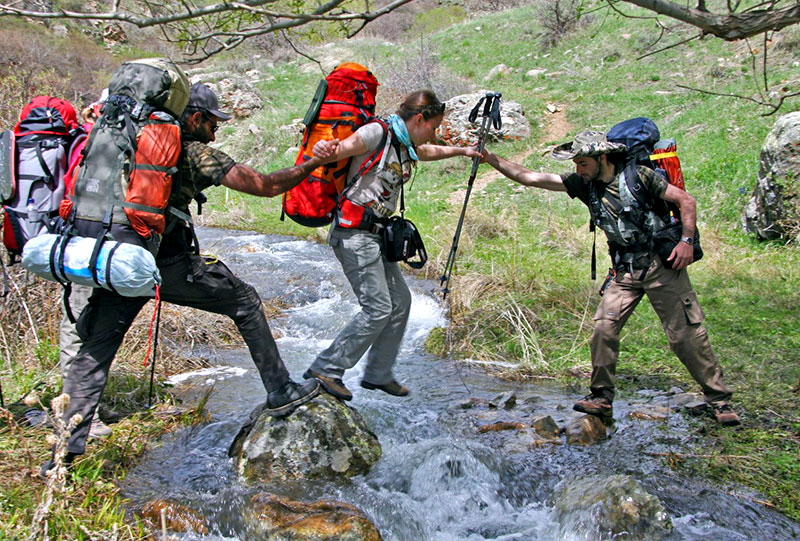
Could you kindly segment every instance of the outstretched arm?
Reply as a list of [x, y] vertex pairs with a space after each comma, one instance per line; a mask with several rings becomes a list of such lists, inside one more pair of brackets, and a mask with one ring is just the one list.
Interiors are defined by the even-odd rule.
[[484, 149], [484, 161], [508, 178], [524, 186], [540, 188], [553, 191], [567, 191], [560, 176], [552, 173], [536, 172], [532, 171], [521, 165], [507, 160]]
[[238, 163], [223, 177], [221, 184], [231, 189], [256, 196], [273, 197], [282, 194], [297, 185], [315, 169], [327, 161], [330, 154], [329, 150], [321, 149], [318, 155], [306, 162], [266, 174], [262, 174], [253, 168], [244, 164]]
[[445, 159], [457, 156], [464, 156], [472, 158], [481, 156], [475, 148], [468, 147], [444, 146], [440, 145], [424, 144], [415, 148], [420, 161], [432, 161]]

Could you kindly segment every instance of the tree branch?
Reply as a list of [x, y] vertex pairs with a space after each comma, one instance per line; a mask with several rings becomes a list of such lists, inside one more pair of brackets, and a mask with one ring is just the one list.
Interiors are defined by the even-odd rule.
[[[737, 13], [719, 14], [687, 7], [669, 0], [623, 0], [626, 2], [689, 24], [698, 27], [708, 34], [716, 36], [728, 41], [733, 41], [759, 34], [768, 30], [779, 30], [783, 28], [800, 22], [800, 2], [794, 2], [788, 7], [781, 9], [774, 7]], [[777, 5], [779, 1], [771, 3]]]

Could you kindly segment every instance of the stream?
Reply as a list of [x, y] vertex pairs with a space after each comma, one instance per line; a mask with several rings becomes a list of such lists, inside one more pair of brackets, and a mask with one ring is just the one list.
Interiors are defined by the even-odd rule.
[[[487, 400], [512, 389], [518, 398], [513, 420], [548, 414], [561, 426], [577, 415], [570, 404], [585, 393], [547, 382], [513, 384], [491, 377], [479, 363], [443, 359], [426, 354], [423, 346], [430, 329], [448, 325], [436, 283], [406, 277], [413, 294], [412, 311], [394, 375], [412, 390], [410, 397], [398, 398], [359, 387], [363, 361], [345, 374], [344, 382], [355, 394], [349, 405], [358, 410], [382, 444], [383, 456], [368, 474], [343, 482], [303, 482], [274, 492], [299, 500], [312, 501], [322, 498], [350, 503], [364, 511], [387, 540], [597, 540], [598, 532], [569, 530], [556, 522], [551, 499], [554, 487], [564, 478], [597, 474], [628, 474], [660, 499], [674, 520], [670, 540], [761, 540], [800, 539], [800, 525], [755, 501], [760, 498], [743, 487], [719, 486], [689, 476], [685, 469], [671, 470], [659, 452], [691, 452], [694, 430], [685, 416], [673, 413], [666, 421], [633, 420], [627, 413], [647, 402], [646, 394], [628, 401], [622, 396], [615, 403], [615, 430], [607, 441], [587, 447], [553, 444], [534, 446], [521, 430], [479, 433], [478, 426], [505, 419], [506, 412], [483, 408], [463, 409], [459, 404], [470, 398]], [[211, 357], [213, 367], [171, 378], [176, 390], [190, 397], [204, 386], [215, 386], [207, 406], [213, 421], [167, 435], [150, 449], [122, 483], [122, 495], [130, 499], [134, 511], [151, 499], [167, 498], [197, 510], [208, 518], [210, 535], [180, 534], [180, 539], [249, 540], [240, 512], [253, 494], [264, 489], [239, 482], [226, 451], [252, 409], [264, 401], [266, 395], [246, 347], [200, 352]], [[279, 299], [287, 307], [282, 316], [269, 320], [285, 363], [296, 380], [359, 308], [331, 248], [291, 237], [201, 228], [198, 232], [203, 253], [217, 253], [234, 272], [257, 289], [264, 300]]]

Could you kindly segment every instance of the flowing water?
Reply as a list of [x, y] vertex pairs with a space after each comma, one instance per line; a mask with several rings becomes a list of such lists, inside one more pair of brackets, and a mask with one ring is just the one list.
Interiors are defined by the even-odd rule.
[[[365, 511], [387, 540], [589, 540], [598, 538], [598, 532], [575, 530], [556, 521], [550, 497], [561, 479], [597, 474], [627, 474], [638, 480], [648, 492], [659, 497], [673, 518], [674, 530], [668, 539], [701, 540], [800, 539], [800, 526], [755, 501], [758, 497], [741, 488], [712, 485], [668, 468], [659, 453], [689, 451], [694, 435], [685, 418], [677, 414], [662, 422], [633, 420], [626, 414], [635, 406], [620, 399], [615, 403], [615, 431], [608, 440], [595, 446], [532, 445], [530, 433], [514, 430], [481, 434], [476, 427], [499, 420], [529, 420], [534, 415], [550, 415], [562, 426], [576, 414], [569, 407], [583, 392], [543, 383], [510, 384], [490, 377], [480, 365], [429, 356], [423, 347], [430, 329], [448, 324], [434, 284], [407, 278], [413, 293], [412, 312], [394, 375], [413, 390], [407, 399], [359, 388], [361, 362], [343, 378], [355, 395], [350, 405], [359, 411], [380, 440], [384, 455], [368, 474], [343, 482], [306, 482], [275, 491], [306, 502], [322, 498], [348, 502]], [[134, 508], [153, 498], [168, 498], [200, 511], [210, 520], [211, 535], [184, 534], [185, 539], [248, 539], [240, 512], [253, 493], [264, 489], [239, 482], [226, 450], [252, 409], [265, 400], [265, 393], [246, 349], [227, 349], [213, 353], [214, 367], [172, 379], [190, 397], [201, 386], [215, 386], [208, 405], [213, 421], [170, 434], [144, 456], [122, 485]], [[201, 230], [200, 237], [204, 252], [218, 253], [241, 278], [255, 286], [264, 299], [280, 299], [289, 307], [283, 316], [270, 321], [285, 363], [296, 379], [359, 308], [330, 248], [292, 238], [218, 230]], [[518, 395], [514, 410], [464, 409], [458, 403], [473, 398], [488, 400], [510, 389]]]

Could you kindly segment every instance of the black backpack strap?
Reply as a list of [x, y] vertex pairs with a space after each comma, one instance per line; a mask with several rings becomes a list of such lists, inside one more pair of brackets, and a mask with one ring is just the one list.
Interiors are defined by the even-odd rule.
[[640, 178], [637, 167], [636, 161], [630, 161], [625, 165], [624, 172], [625, 181], [631, 193], [642, 208], [646, 210], [652, 210], [653, 206], [653, 202], [647, 195], [645, 187]]
[[55, 180], [53, 175], [48, 166], [43, 156], [40, 142], [37, 141], [35, 148], [35, 151], [41, 168], [44, 173], [48, 184], [54, 184]]
[[594, 280], [596, 279], [596, 226], [594, 220], [590, 217], [589, 228], [593, 235], [592, 249], [591, 262], [591, 279]]

